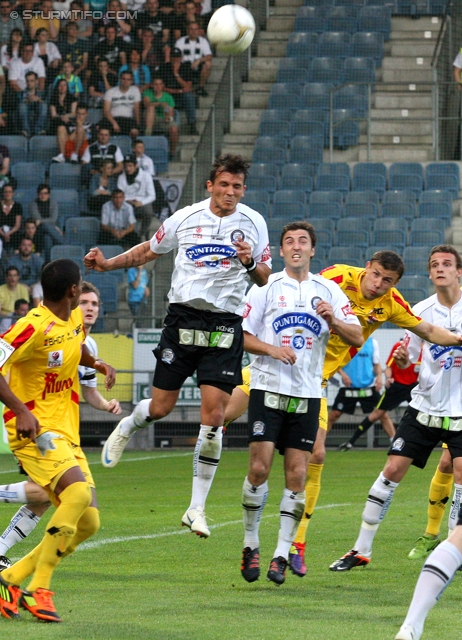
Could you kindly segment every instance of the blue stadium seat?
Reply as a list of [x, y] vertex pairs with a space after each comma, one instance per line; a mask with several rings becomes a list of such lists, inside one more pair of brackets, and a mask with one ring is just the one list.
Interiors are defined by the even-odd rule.
[[415, 204], [408, 202], [392, 202], [390, 203], [382, 203], [382, 207], [381, 214], [382, 218], [386, 218], [395, 217], [404, 219], [408, 220], [408, 225], [415, 217]]
[[[370, 260], [370, 259], [376, 252], [381, 251], [394, 251], [395, 253], [402, 254], [403, 250], [402, 245], [395, 246], [383, 243], [380, 243], [376, 245], [371, 245], [366, 248], [365, 252], [366, 260]], [[407, 264], [406, 266], [406, 273], [407, 271]]]
[[334, 203], [339, 205], [343, 211], [344, 195], [341, 191], [331, 190], [333, 191], [313, 191], [310, 198], [310, 204], [316, 205], [321, 204]]
[[302, 103], [301, 108], [330, 109], [330, 94], [333, 88], [333, 85], [329, 83], [312, 83], [307, 84], [303, 87], [302, 96], [300, 102]]
[[20, 188], [15, 190], [14, 196], [14, 200], [21, 204], [23, 208], [23, 213], [25, 217], [28, 217], [28, 211], [29, 205], [37, 196], [37, 190], [33, 188]]
[[379, 175], [383, 177], [386, 182], [387, 176], [387, 169], [385, 164], [380, 162], [358, 162], [353, 169], [353, 177], [360, 176]]
[[366, 190], [362, 191], [352, 191], [346, 195], [346, 202], [351, 205], [356, 204], [372, 203], [378, 207], [379, 205], [379, 195], [376, 191], [372, 190]]
[[291, 57], [281, 58], [278, 68], [278, 72], [282, 70], [296, 69], [300, 69], [309, 70], [311, 66], [312, 57], [316, 57], [317, 53], [313, 56], [297, 56]]
[[372, 190], [378, 193], [380, 198], [382, 198], [386, 190], [386, 180], [383, 175], [375, 174], [365, 175], [357, 174], [353, 176], [352, 189], [356, 191]]
[[52, 246], [50, 252], [50, 260], [53, 260], [65, 258], [75, 260], [79, 265], [83, 265], [83, 260], [85, 256], [86, 252], [84, 245], [63, 244]]
[[373, 58], [363, 57], [347, 57], [344, 61], [344, 73], [343, 71], [344, 82], [361, 82], [374, 83], [376, 79], [375, 71], [376, 65]]
[[408, 288], [420, 288], [424, 289], [428, 291], [429, 285], [429, 280], [428, 275], [411, 275], [406, 273], [406, 274], [402, 276], [397, 286], [399, 290], [401, 287]]
[[372, 221], [377, 217], [378, 213], [378, 206], [372, 202], [354, 203], [349, 203], [346, 199], [344, 212], [344, 216], [347, 217], [365, 218]]
[[409, 246], [405, 246], [403, 253], [403, 259], [406, 266], [408, 261], [414, 259], [425, 260], [428, 264], [428, 256], [429, 258], [431, 248], [434, 246], [434, 243], [429, 243], [428, 245], [416, 246], [417, 247]]
[[[274, 149], [278, 149], [282, 148], [286, 149], [288, 145], [288, 141], [286, 137], [278, 134], [279, 135], [275, 135], [261, 136], [257, 137], [254, 144], [254, 149], [264, 149], [269, 150]], [[279, 164], [277, 161], [275, 164]], [[257, 161], [260, 162], [265, 162], [263, 161]], [[271, 162], [271, 160], [268, 161]]]
[[317, 176], [316, 181], [316, 190], [323, 191], [332, 191], [334, 190], [339, 191], [345, 196], [350, 190], [350, 180], [349, 176], [344, 175], [340, 174], [322, 174]]
[[385, 192], [382, 200], [383, 204], [400, 203], [404, 202], [410, 203], [415, 206], [416, 198], [415, 192], [406, 190], [390, 190]]
[[65, 239], [68, 244], [79, 245], [84, 245], [87, 251], [92, 247], [96, 245], [100, 230], [100, 220], [92, 217], [76, 217], [66, 219]]
[[19, 135], [0, 135], [0, 144], [5, 146], [8, 148], [10, 156], [10, 164], [17, 162], [23, 162], [27, 161], [28, 157], [28, 143], [27, 139], [23, 136]]
[[40, 161], [49, 164], [54, 156], [58, 156], [59, 150], [56, 136], [34, 136], [29, 141], [29, 152], [28, 159], [31, 161]]
[[312, 192], [313, 186], [313, 178], [317, 165], [318, 164], [292, 163], [288, 163], [282, 167], [280, 183], [280, 189], [301, 189], [308, 193]]
[[52, 163], [49, 174], [50, 176], [50, 188], [69, 189], [81, 190], [81, 166], [72, 164], [62, 163]]
[[337, 226], [336, 246], [354, 246], [365, 247], [370, 244], [370, 231], [369, 226], [364, 218], [350, 218], [338, 219]]
[[341, 175], [346, 176], [350, 180], [350, 170], [349, 165], [345, 162], [325, 162], [327, 163], [322, 163], [318, 166], [317, 173], [318, 176], [325, 175]]
[[[373, 230], [377, 232], [388, 231], [388, 230], [393, 231], [397, 230], [404, 231], [406, 235], [409, 227], [407, 218], [394, 217], [383, 218], [378, 218], [374, 221]], [[406, 244], [406, 242], [403, 243]]]
[[[329, 111], [324, 109], [309, 108], [305, 109], [300, 109], [294, 112], [292, 123], [312, 122], [322, 122], [324, 129], [324, 138], [328, 131], [330, 118]], [[304, 129], [301, 126], [300, 129]]]
[[335, 56], [344, 58], [350, 55], [350, 50], [351, 34], [345, 31], [326, 31], [319, 36], [318, 56]]
[[[424, 218], [432, 218], [436, 220], [441, 220], [447, 226], [451, 225], [452, 213], [452, 204], [445, 202], [438, 203], [424, 202], [419, 202], [417, 210], [417, 217], [421, 219]], [[428, 224], [427, 220], [424, 224]]]
[[420, 194], [419, 199], [419, 203], [447, 203], [452, 205], [453, 198], [451, 193], [446, 190], [425, 190]]
[[286, 104], [286, 108], [282, 108], [268, 109], [262, 112], [261, 118], [261, 122], [270, 122], [291, 121], [294, 113], [295, 113], [296, 107], [288, 107]]
[[327, 29], [327, 22], [326, 18], [319, 14], [313, 12], [313, 15], [307, 15], [303, 17], [297, 18], [294, 25], [294, 29], [296, 33], [303, 32], [314, 32], [321, 33]]
[[363, 248], [355, 246], [335, 246], [330, 248], [328, 255], [328, 261], [329, 265], [338, 264], [346, 264], [354, 266], [363, 266]]
[[287, 160], [287, 147], [276, 147], [260, 148], [256, 147], [253, 152], [252, 158], [253, 162], [262, 163], [271, 163], [281, 165], [285, 164]]
[[111, 274], [91, 272], [85, 276], [87, 280], [95, 285], [99, 289], [104, 313], [114, 312], [118, 312], [118, 287], [117, 276], [116, 278], [112, 272]]
[[445, 190], [449, 191], [454, 199], [459, 198], [460, 181], [459, 176], [452, 174], [431, 174], [429, 175], [427, 170], [426, 181], [426, 189], [431, 190]]
[[259, 203], [263, 202], [265, 204], [269, 207], [270, 203], [270, 196], [268, 192], [264, 190], [247, 189], [244, 194], [242, 201], [245, 204], [254, 208], [253, 205], [255, 203]]
[[437, 226], [433, 228], [426, 224], [424, 229], [422, 229], [422, 222], [417, 219], [413, 221], [409, 238], [409, 245], [414, 246], [434, 246], [438, 244], [443, 244], [445, 240], [444, 235], [444, 228], [441, 227], [441, 223], [437, 223]]
[[390, 165], [389, 174], [391, 176], [398, 174], [404, 174], [419, 175], [423, 179], [424, 174], [422, 165], [417, 162], [395, 162]]
[[316, 274], [328, 266], [327, 258], [318, 256], [318, 249], [321, 247], [316, 246], [316, 251], [315, 256], [311, 259], [310, 264], [310, 273]]
[[272, 175], [258, 176], [250, 175], [250, 172], [246, 180], [246, 184], [248, 189], [265, 190], [272, 194], [276, 191], [277, 187], [277, 177]]
[[79, 192], [74, 189], [50, 189], [50, 197], [57, 201], [59, 214], [58, 217], [58, 225], [61, 229], [65, 229], [65, 222], [68, 217], [78, 217], [80, 214]]
[[334, 220], [328, 217], [314, 217], [310, 216], [309, 221], [314, 227], [317, 232], [321, 230], [325, 230], [330, 231], [332, 235], [335, 233], [335, 224]]
[[285, 216], [281, 217], [273, 217], [267, 220], [267, 224], [269, 236], [270, 245], [274, 246], [279, 247], [280, 243], [280, 238], [282, 229], [287, 222], [288, 222], [288, 218]]
[[428, 277], [428, 258], [424, 258], [418, 257], [420, 258], [408, 258], [405, 262], [406, 275], [423, 275], [427, 274], [426, 277]]
[[398, 229], [385, 229], [378, 231], [373, 231], [371, 240], [373, 244], [377, 245], [382, 244], [386, 246], [390, 246], [392, 245], [401, 249], [397, 252], [401, 254], [407, 242], [407, 231], [402, 230]]
[[402, 296], [410, 306], [414, 305], [428, 297], [428, 289], [416, 288], [410, 287], [412, 288], [403, 287], [399, 281], [398, 283], [398, 289]]
[[363, 56], [370, 57], [374, 59], [377, 67], [381, 67], [382, 63], [384, 46], [384, 41], [383, 34], [378, 32], [361, 32], [353, 33], [352, 37], [350, 50], [352, 56]]
[[282, 120], [276, 121], [266, 120], [260, 122], [259, 131], [259, 137], [271, 136], [272, 137], [276, 136], [280, 138], [284, 138], [287, 140], [292, 137], [292, 133], [291, 122], [288, 120]]
[[140, 136], [140, 139], [144, 142], [145, 148], [145, 152], [153, 161], [155, 167], [156, 173], [162, 173], [168, 171], [169, 140], [166, 136], [156, 135], [154, 136]]
[[344, 73], [343, 66], [343, 59], [339, 57], [334, 57], [326, 56], [324, 57], [315, 57], [312, 61], [311, 70], [308, 72], [309, 76], [309, 82], [320, 83], [330, 83], [333, 85], [337, 85], [343, 82]]
[[276, 80], [277, 83], [289, 83], [298, 82], [302, 83], [309, 82], [310, 78], [310, 72], [308, 69], [297, 67], [299, 68], [283, 69], [279, 69], [277, 73]]
[[275, 205], [278, 204], [283, 204], [297, 202], [306, 205], [307, 201], [307, 195], [305, 191], [301, 189], [280, 189], [275, 192], [273, 201]]
[[111, 138], [111, 143], [118, 145], [124, 155], [131, 152], [131, 144], [132, 144], [130, 136], [126, 135], [112, 135]]
[[36, 188], [41, 183], [45, 182], [45, 165], [41, 162], [19, 162], [12, 165], [11, 170], [11, 175], [16, 179], [18, 188]]
[[316, 248], [321, 247], [327, 250], [332, 246], [335, 234], [330, 231], [326, 229], [320, 229], [316, 231], [317, 241]]
[[296, 104], [296, 97], [301, 93], [301, 84], [294, 82], [292, 83], [276, 83], [272, 85], [269, 98], [268, 106], [270, 109], [287, 107], [288, 104]]
[[[320, 202], [313, 202], [311, 197], [308, 209], [308, 219], [311, 221], [312, 218], [317, 218], [326, 217], [326, 219], [336, 220], [341, 218], [343, 210], [343, 205], [337, 202], [330, 201]], [[329, 193], [327, 192], [312, 192], [315, 193]]]
[[320, 144], [317, 136], [295, 136], [291, 141], [289, 156], [289, 162], [294, 163], [320, 163], [323, 159], [323, 148], [322, 143]]
[[341, 149], [345, 149], [358, 144], [359, 134], [358, 114], [350, 109], [333, 109], [333, 138], [334, 146]]
[[318, 55], [318, 45], [319, 35], [315, 30], [307, 29], [302, 32], [296, 32], [289, 35], [286, 53], [286, 57], [313, 57]]
[[324, 142], [325, 128], [324, 122], [320, 121], [303, 121], [296, 119], [291, 124], [291, 137], [300, 136], [298, 135], [307, 136], [313, 136], [311, 135], [319, 136]]
[[276, 202], [273, 204], [271, 218], [285, 218], [286, 222], [296, 220], [300, 220], [306, 218], [306, 205], [300, 202]]
[[272, 176], [276, 178], [280, 175], [280, 168], [277, 164], [273, 163], [252, 163], [249, 170], [249, 176], [256, 177], [264, 177], [268, 175]]
[[95, 125], [99, 123], [99, 122], [103, 117], [103, 109], [101, 108], [89, 108], [88, 111], [87, 121]]
[[367, 85], [346, 85], [339, 90], [340, 91], [334, 93], [333, 104], [334, 109], [349, 109], [355, 112], [359, 118], [366, 117], [368, 112], [369, 104], [368, 96], [360, 93], [361, 92], [346, 91], [344, 90], [353, 87], [360, 88]]
[[272, 273], [278, 273], [284, 270], [285, 266], [284, 259], [279, 256], [275, 256], [274, 258], [272, 255]]
[[358, 27], [357, 31], [374, 32], [380, 32], [384, 37], [384, 41], [388, 40], [390, 36], [391, 26], [391, 12], [389, 8], [385, 6], [365, 6], [360, 11], [358, 19]]
[[393, 190], [400, 190], [413, 191], [417, 199], [420, 194], [423, 188], [422, 178], [415, 174], [395, 174], [390, 176], [389, 181], [389, 188]]
[[332, 16], [327, 18], [327, 31], [337, 32], [341, 31], [350, 33], [354, 33], [358, 31], [358, 22], [357, 18], [349, 16], [341, 17], [343, 16]]

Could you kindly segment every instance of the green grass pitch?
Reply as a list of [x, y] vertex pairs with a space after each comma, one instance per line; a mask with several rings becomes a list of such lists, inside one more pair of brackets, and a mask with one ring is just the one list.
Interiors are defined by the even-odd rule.
[[[387, 459], [384, 451], [328, 452], [319, 502], [308, 533], [308, 575], [301, 579], [288, 572], [285, 584], [280, 587], [266, 581], [266, 571], [276, 545], [279, 503], [283, 486], [282, 459], [276, 455], [269, 482], [270, 494], [261, 525], [262, 576], [258, 582], [248, 585], [239, 574], [243, 535], [241, 505], [241, 490], [249, 456], [246, 451], [224, 451], [207, 507], [212, 536], [204, 541], [180, 526], [181, 517], [189, 503], [193, 451], [163, 452], [129, 452], [115, 469], [103, 469], [96, 453], [88, 454], [97, 485], [102, 524], [98, 534], [58, 567], [54, 575], [55, 605], [65, 622], [60, 625], [40, 624], [24, 611], [20, 621], [0, 620], [1, 639], [17, 640], [126, 640], [392, 640], [403, 621], [421, 565], [407, 559], [407, 554], [425, 527], [428, 485], [440, 454], [435, 452], [424, 471], [412, 468], [398, 489], [389, 512], [376, 537], [373, 560], [369, 566], [341, 574], [328, 571], [328, 565], [350, 549], [356, 538], [366, 494]], [[423, 640], [461, 639], [460, 624], [461, 574], [457, 576], [428, 618]], [[0, 483], [20, 481], [11, 456], [0, 455]], [[28, 539], [9, 553], [17, 559], [40, 541], [47, 515]], [[1, 530], [18, 505], [1, 505]]]

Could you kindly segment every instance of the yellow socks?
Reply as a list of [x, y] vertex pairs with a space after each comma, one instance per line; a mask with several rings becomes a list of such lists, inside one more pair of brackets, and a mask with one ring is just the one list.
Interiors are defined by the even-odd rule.
[[428, 535], [438, 536], [440, 531], [441, 524], [444, 514], [445, 507], [450, 497], [453, 481], [453, 474], [448, 474], [440, 472], [437, 468], [431, 482], [429, 493], [428, 518], [426, 533]]
[[321, 477], [324, 464], [314, 464], [310, 463], [308, 469], [307, 482], [305, 490], [306, 492], [306, 501], [305, 508], [294, 542], [299, 543], [304, 543], [306, 539], [306, 535], [310, 520], [315, 508], [321, 488]]

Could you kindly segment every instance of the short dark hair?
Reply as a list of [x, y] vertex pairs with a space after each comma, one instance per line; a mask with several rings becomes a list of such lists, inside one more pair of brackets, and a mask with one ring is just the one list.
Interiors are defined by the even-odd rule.
[[48, 184], [44, 183], [40, 183], [37, 188], [37, 194], [39, 194], [42, 190], [47, 189], [48, 192], [50, 192], [50, 188]]
[[[29, 70], [25, 75], [26, 80], [28, 78], [26, 77], [33, 76], [37, 79], [38, 79], [38, 77], [37, 73], [31, 70]], [[47, 30], [45, 29], [44, 29], [45, 31]]]
[[244, 183], [250, 166], [250, 163], [241, 156], [233, 154], [224, 154], [217, 157], [212, 166], [209, 178], [210, 182], [213, 183], [218, 175], [224, 172], [228, 172], [234, 175], [240, 174], [244, 175]]
[[81, 293], [84, 294], [89, 293], [93, 293], [97, 296], [98, 300], [98, 304], [101, 305], [101, 298], [99, 289], [92, 283], [87, 281], [82, 281], [81, 286]]
[[134, 77], [133, 72], [127, 69], [122, 72], [121, 71], [120, 77], [122, 77], [124, 75], [130, 75], [132, 79], [132, 81]]
[[280, 239], [280, 246], [282, 246], [284, 237], [288, 232], [298, 230], [303, 230], [307, 232], [311, 240], [311, 245], [314, 249], [317, 239], [314, 227], [313, 225], [305, 220], [301, 220], [293, 222], [287, 224], [283, 227]]
[[111, 197], [113, 196], [121, 193], [124, 194], [124, 192], [123, 190], [119, 188], [114, 188], [111, 193]]
[[19, 269], [16, 267], [12, 265], [11, 265], [9, 266], [8, 266], [5, 273], [6, 273], [7, 276], [10, 272], [15, 271], [16, 271], [19, 276]]
[[87, 111], [88, 109], [88, 107], [86, 103], [84, 102], [78, 102], [76, 109], [76, 111], [79, 110], [83, 110], [83, 109]]
[[19, 299], [17, 299], [14, 303], [14, 311], [17, 311], [21, 305], [25, 304], [29, 305], [29, 301], [25, 299], [21, 298]]
[[[78, 30], [78, 24], [74, 21], [70, 21], [66, 24], [65, 28], [67, 31], [70, 26], [76, 27]], [[77, 0], [73, 0], [73, 2], [79, 1]], [[80, 6], [82, 6], [81, 4]]]
[[71, 259], [58, 259], [48, 263], [43, 269], [41, 276], [41, 283], [43, 290], [43, 294], [44, 300], [48, 300], [54, 302], [59, 302], [64, 298], [69, 288], [73, 285], [79, 285], [81, 278], [80, 269], [76, 263]]
[[145, 145], [144, 141], [141, 139], [138, 138], [132, 141], [132, 148], [134, 148], [136, 144], [141, 144]]
[[432, 256], [436, 253], [446, 253], [454, 255], [456, 259], [456, 269], [462, 269], [462, 258], [458, 251], [451, 245], [447, 244], [441, 244], [435, 246], [431, 249], [428, 261], [428, 268], [430, 271], [430, 265]]
[[401, 257], [396, 253], [392, 251], [388, 250], [381, 250], [374, 253], [370, 259], [370, 263], [377, 262], [386, 270], [396, 272], [398, 275], [398, 279], [400, 279], [404, 273], [405, 269], [404, 263]]

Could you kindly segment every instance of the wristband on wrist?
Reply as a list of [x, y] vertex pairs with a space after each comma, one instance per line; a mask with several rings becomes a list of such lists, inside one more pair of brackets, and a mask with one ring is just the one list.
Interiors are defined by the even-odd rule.
[[250, 263], [246, 265], [246, 264], [243, 265], [248, 273], [253, 271], [257, 268], [257, 264], [253, 258], [252, 259]]

